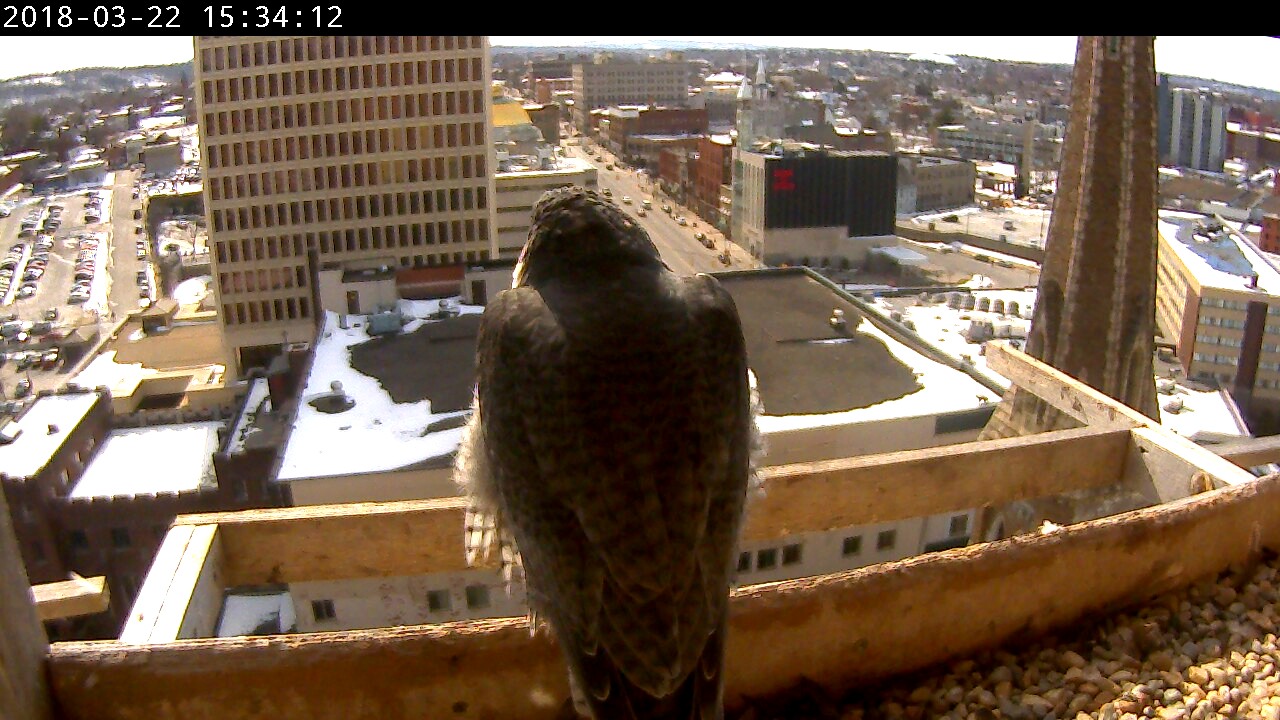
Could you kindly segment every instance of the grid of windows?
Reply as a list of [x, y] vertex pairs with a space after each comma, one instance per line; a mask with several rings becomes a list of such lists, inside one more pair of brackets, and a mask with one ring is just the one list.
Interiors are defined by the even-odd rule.
[[348, 37], [200, 37], [196, 38], [198, 115], [217, 299], [225, 325], [249, 328], [267, 323], [310, 326], [315, 313], [307, 256], [314, 251], [323, 260], [398, 258], [401, 266], [423, 267], [489, 259], [493, 215], [488, 121], [489, 89], [487, 41], [481, 36]]

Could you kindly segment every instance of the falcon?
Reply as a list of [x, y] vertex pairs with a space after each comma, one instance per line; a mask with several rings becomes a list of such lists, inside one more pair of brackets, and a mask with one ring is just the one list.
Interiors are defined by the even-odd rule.
[[482, 316], [478, 339], [476, 404], [458, 455], [457, 479], [470, 500], [466, 551], [473, 565], [493, 544], [502, 549], [504, 571], [522, 574], [534, 629], [547, 624], [564, 653], [577, 712], [593, 718], [722, 718], [723, 670], [728, 592], [747, 492], [760, 446], [742, 329], [733, 299], [712, 276], [677, 277], [663, 262], [645, 230], [619, 208], [591, 191], [570, 187], [545, 194], [534, 209], [533, 228], [515, 269], [512, 288], [498, 294]]

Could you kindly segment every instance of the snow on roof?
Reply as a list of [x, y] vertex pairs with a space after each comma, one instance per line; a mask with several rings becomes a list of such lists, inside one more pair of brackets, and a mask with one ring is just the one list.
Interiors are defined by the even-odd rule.
[[140, 130], [146, 131], [180, 126], [184, 124], [182, 116], [165, 116], [163, 117], [155, 117], [143, 118], [138, 121], [138, 126]]
[[224, 601], [221, 616], [215, 633], [215, 637], [232, 637], [266, 633], [270, 634], [287, 633], [296, 629], [295, 611], [290, 593], [286, 590], [273, 592], [233, 593], [227, 595]]
[[86, 387], [105, 386], [113, 390], [123, 386], [134, 386], [143, 378], [157, 374], [157, 370], [145, 367], [140, 363], [117, 363], [115, 359], [117, 350], [109, 350], [100, 354], [77, 374], [72, 378], [76, 384]]
[[[876, 299], [875, 307], [886, 315], [896, 310], [902, 314], [903, 321], [911, 321], [919, 335], [940, 349], [956, 358], [968, 358], [978, 370], [1006, 387], [1010, 382], [986, 366], [981, 342], [970, 342], [965, 337], [972, 320], [991, 321], [997, 336], [1004, 335], [1018, 339], [1024, 338], [1029, 330], [1036, 296], [1035, 289], [1011, 290], [981, 290], [970, 293], [975, 297], [975, 306], [985, 297], [991, 304], [1000, 299], [1006, 306], [1012, 301], [1020, 304], [1017, 316], [973, 309], [968, 310], [952, 308], [945, 303], [920, 304], [913, 298]], [[1248, 430], [1242, 424], [1238, 410], [1228, 393], [1176, 378], [1173, 394], [1159, 394], [1157, 398], [1161, 408], [1161, 424], [1178, 434], [1193, 439], [1205, 433], [1248, 437]], [[1177, 365], [1156, 360], [1156, 379], [1169, 378], [1170, 370]], [[1167, 409], [1174, 398], [1181, 399], [1182, 407], [1177, 413]]]
[[[337, 313], [327, 312], [324, 327], [315, 348], [315, 355], [284, 452], [277, 480], [284, 481], [394, 470], [425, 460], [447, 455], [455, 450], [461, 438], [462, 427], [427, 433], [426, 428], [432, 422], [465, 414], [461, 412], [432, 414], [429, 400], [412, 403], [396, 403], [376, 379], [353, 369], [350, 347], [371, 340], [359, 316], [351, 316], [347, 329], [339, 327]], [[355, 401], [355, 406], [343, 412], [328, 414], [316, 409], [308, 401], [331, 392], [331, 382], [341, 381], [343, 391]], [[416, 301], [400, 300], [400, 312], [417, 319], [402, 327], [405, 334], [417, 330], [438, 307], [438, 301]], [[448, 301], [465, 314], [482, 314], [484, 307], [463, 305], [457, 297]]]
[[915, 61], [921, 61], [947, 65], [957, 65], [956, 61], [949, 56], [941, 54], [935, 53], [922, 52], [913, 54], [908, 57], [908, 60]]
[[227, 452], [236, 453], [243, 449], [247, 440], [260, 429], [255, 427], [254, 421], [258, 412], [271, 410], [268, 380], [260, 377], [250, 381], [248, 393], [241, 413], [231, 431]]
[[1157, 225], [1160, 236], [1195, 277], [1201, 287], [1246, 291], [1255, 290], [1249, 286], [1254, 275], [1257, 279], [1256, 290], [1280, 296], [1280, 274], [1267, 260], [1263, 254], [1236, 230], [1228, 226], [1209, 235], [1197, 231], [1200, 227], [1222, 225], [1213, 218], [1194, 213], [1167, 211], [1160, 211]]
[[731, 71], [724, 71], [707, 76], [705, 80], [705, 84], [710, 84], [737, 85], [741, 83], [745, 76], [737, 74]]
[[[40, 396], [29, 406], [19, 420], [12, 422], [21, 432], [12, 443], [0, 445], [0, 471], [12, 478], [32, 477], [43, 469], [73, 431], [85, 417], [100, 396], [95, 392], [82, 392]], [[55, 432], [50, 432], [51, 425], [57, 428]]]
[[864, 317], [855, 329], [858, 334], [864, 333], [883, 342], [893, 356], [916, 373], [921, 389], [901, 397], [866, 407], [826, 414], [773, 416], [765, 414], [759, 418], [760, 429], [765, 433], [867, 422], [894, 418], [940, 414], [973, 409], [998, 402], [1001, 397], [966, 373], [927, 357], [890, 336]]
[[218, 431], [224, 424], [216, 420], [112, 430], [68, 496], [76, 498], [125, 496], [194, 490], [214, 483], [212, 456], [218, 446]]

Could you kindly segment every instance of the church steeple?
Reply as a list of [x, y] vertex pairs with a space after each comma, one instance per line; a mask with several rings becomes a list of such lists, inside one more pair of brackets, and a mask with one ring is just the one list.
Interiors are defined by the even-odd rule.
[[[1073, 74], [1071, 110], [1038, 289], [1036, 308], [1025, 350], [1030, 354], [1154, 419], [1159, 417], [1153, 375], [1157, 172], [1154, 37], [1080, 37]], [[1012, 389], [984, 432], [984, 437], [1031, 433], [1073, 426], [1074, 422], [1029, 394]]]

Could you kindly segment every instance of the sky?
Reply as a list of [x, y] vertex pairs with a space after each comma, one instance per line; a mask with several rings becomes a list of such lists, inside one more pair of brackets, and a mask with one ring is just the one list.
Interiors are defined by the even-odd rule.
[[[762, 46], [843, 48], [901, 52], [929, 52], [1047, 63], [1070, 63], [1074, 61], [1075, 36], [673, 36], [655, 37], [489, 36], [492, 46], [528, 45], [533, 46], [603, 44], [636, 44], [652, 41], [738, 42]], [[4, 37], [5, 52], [0, 55], [0, 79], [92, 66], [131, 66], [180, 62], [192, 59], [193, 51], [191, 37], [58, 37], [56, 51], [51, 51], [49, 37]], [[1260, 36], [1158, 36], [1156, 42], [1156, 65], [1159, 72], [1205, 78], [1280, 91], [1280, 39]]]

